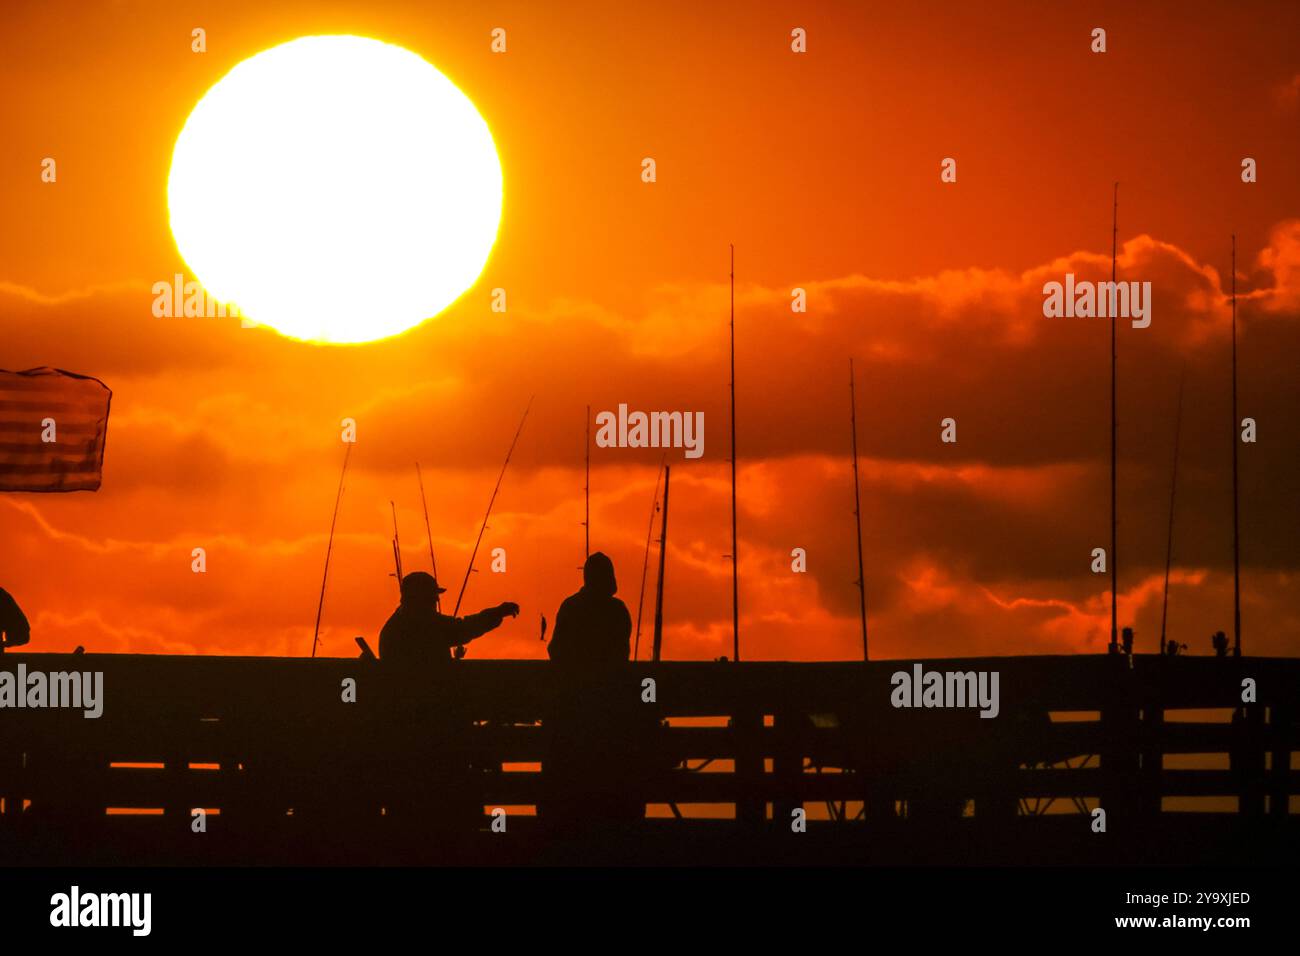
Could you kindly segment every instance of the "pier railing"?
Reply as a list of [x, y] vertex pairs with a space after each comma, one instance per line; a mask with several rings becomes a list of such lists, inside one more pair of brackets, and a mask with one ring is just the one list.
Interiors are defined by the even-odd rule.
[[553, 743], [547, 719], [561, 707], [596, 739], [624, 736], [625, 760], [583, 769], [597, 789], [626, 792], [669, 821], [699, 811], [722, 827], [785, 827], [800, 807], [811, 820], [866, 826], [967, 815], [992, 821], [1043, 813], [1104, 811], [1130, 821], [1178, 811], [1180, 800], [1250, 819], [1287, 819], [1300, 793], [1291, 755], [1299, 748], [1300, 661], [1293, 659], [1089, 656], [925, 660], [923, 671], [998, 673], [998, 715], [981, 718], [978, 707], [894, 707], [892, 674], [912, 671], [914, 660], [861, 663], [635, 663], [598, 677], [565, 675], [548, 662], [467, 660], [454, 664], [442, 682], [389, 681], [379, 663], [365, 660], [106, 655], [7, 654], [0, 658], [0, 671], [103, 673], [103, 716], [88, 720], [76, 709], [0, 708], [0, 832], [7, 840], [37, 840], [51, 827], [104, 828], [117, 816], [143, 817], [135, 828], [176, 828], [199, 807], [253, 834], [295, 815], [358, 821], [384, 815], [413, 752], [426, 756], [434, 789], [455, 789], [483, 811], [470, 825], [487, 827], [496, 806], [525, 817], [546, 800]]

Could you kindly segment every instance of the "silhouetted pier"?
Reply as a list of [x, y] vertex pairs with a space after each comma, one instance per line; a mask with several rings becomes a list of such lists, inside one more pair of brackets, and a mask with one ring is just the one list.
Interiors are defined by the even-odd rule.
[[[0, 709], [0, 845], [13, 863], [520, 862], [604, 857], [631, 861], [906, 862], [1117, 862], [1281, 860], [1296, 852], [1298, 775], [1291, 756], [1299, 747], [1300, 660], [1254, 658], [1079, 656], [925, 660], [925, 670], [999, 672], [1000, 715], [981, 720], [977, 709], [894, 709], [889, 676], [915, 660], [862, 663], [636, 663], [618, 670], [605, 691], [644, 710], [644, 729], [628, 740], [646, 771], [635, 784], [653, 817], [596, 845], [548, 835], [544, 818], [530, 815], [547, 793], [547, 713], [581, 694], [549, 662], [466, 660], [453, 665], [451, 682], [434, 688], [449, 715], [440, 733], [417, 725], [393, 726], [382, 667], [368, 660], [115, 655], [6, 654], [0, 670], [104, 672], [103, 716], [86, 720], [80, 710]], [[398, 755], [430, 739], [436, 760], [470, 768], [447, 783], [482, 812], [463, 822], [395, 820], [387, 811]], [[1244, 678], [1255, 680], [1259, 703], [1240, 703]], [[491, 810], [506, 808], [506, 833], [491, 831]], [[206, 833], [192, 832], [192, 809], [207, 809]], [[792, 832], [793, 810], [806, 808], [807, 833]], [[1106, 811], [1106, 833], [1093, 832], [1093, 808]], [[356, 703], [341, 699], [347, 678], [356, 680]], [[642, 703], [646, 678], [653, 678], [655, 702]], [[587, 768], [599, 787], [605, 767]]]

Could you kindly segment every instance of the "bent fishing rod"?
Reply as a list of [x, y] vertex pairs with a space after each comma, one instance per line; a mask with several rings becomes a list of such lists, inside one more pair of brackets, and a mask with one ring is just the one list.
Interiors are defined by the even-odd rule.
[[491, 512], [500, 487], [532, 405], [533, 398], [531, 396], [509, 448], [486, 510], [471, 556], [452, 615], [454, 617], [458, 615], [465, 591], [471, 574], [474, 570], [474, 562], [484, 533], [487, 527]]

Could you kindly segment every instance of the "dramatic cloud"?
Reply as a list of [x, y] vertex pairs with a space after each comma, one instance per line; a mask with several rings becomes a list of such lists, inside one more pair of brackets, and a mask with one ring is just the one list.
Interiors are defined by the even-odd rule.
[[[228, 319], [156, 319], [145, 283], [64, 296], [0, 285], [5, 368], [55, 365], [102, 377], [114, 390], [103, 490], [93, 495], [0, 497], [0, 578], [33, 618], [33, 648], [275, 654], [307, 654], [342, 450], [340, 420], [354, 417], [359, 429], [339, 522], [323, 622], [326, 653], [352, 655], [354, 635], [374, 636], [394, 603], [389, 500], [396, 502], [406, 568], [429, 565], [413, 463], [422, 462], [439, 573], [454, 600], [505, 448], [530, 395], [535, 402], [467, 588], [464, 610], [514, 598], [525, 612], [471, 652], [483, 656], [543, 656], [538, 625], [581, 580], [583, 408], [704, 411], [705, 456], [697, 462], [669, 449], [673, 472], [665, 603], [667, 656], [702, 659], [731, 653], [726, 286], [683, 283], [654, 289], [639, 311], [569, 300], [497, 314], [469, 302], [404, 337], [358, 348], [313, 348]], [[737, 375], [742, 651], [747, 658], [852, 658], [860, 655], [848, 424], [848, 357], [856, 359], [868, 607], [873, 655], [1099, 651], [1109, 638], [1108, 577], [1090, 572], [1091, 549], [1108, 544], [1109, 321], [1043, 318], [1043, 284], [1072, 272], [1080, 279], [1109, 279], [1109, 255], [1083, 251], [1018, 271], [973, 268], [887, 282], [862, 275], [737, 288]], [[1122, 244], [1118, 277], [1153, 283], [1152, 326], [1119, 329], [1121, 618], [1150, 649], [1159, 631], [1176, 394], [1186, 375], [1169, 631], [1201, 653], [1231, 620], [1229, 322], [1224, 273], [1168, 243], [1143, 235]], [[1279, 223], [1255, 264], [1239, 263], [1240, 414], [1258, 421], [1259, 442], [1241, 445], [1244, 612], [1251, 653], [1300, 651], [1293, 516], [1300, 448], [1293, 374], [1300, 351], [1300, 221]], [[623, 596], [636, 614], [659, 449], [592, 449], [592, 545], [615, 558]], [[652, 552], [641, 643], [648, 648], [656, 563]], [[790, 311], [793, 287], [807, 290], [808, 313]], [[940, 421], [957, 420], [958, 442], [940, 442]], [[507, 573], [489, 571], [491, 550], [506, 550]], [[807, 574], [790, 570], [794, 547], [808, 552]], [[192, 549], [205, 548], [208, 572], [191, 572]]]

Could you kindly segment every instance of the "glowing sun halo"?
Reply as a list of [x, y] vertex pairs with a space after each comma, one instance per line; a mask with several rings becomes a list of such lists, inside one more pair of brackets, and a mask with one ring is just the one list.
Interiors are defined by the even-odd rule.
[[501, 213], [502, 171], [489, 128], [469, 99], [427, 61], [400, 47], [356, 36], [304, 37], [264, 51], [239, 64], [205, 94], [190, 115], [174, 147], [168, 190], [171, 229], [182, 257], [213, 299], [236, 304], [247, 317], [293, 338], [332, 343], [359, 343], [397, 334], [444, 310], [477, 280], [494, 243]]

